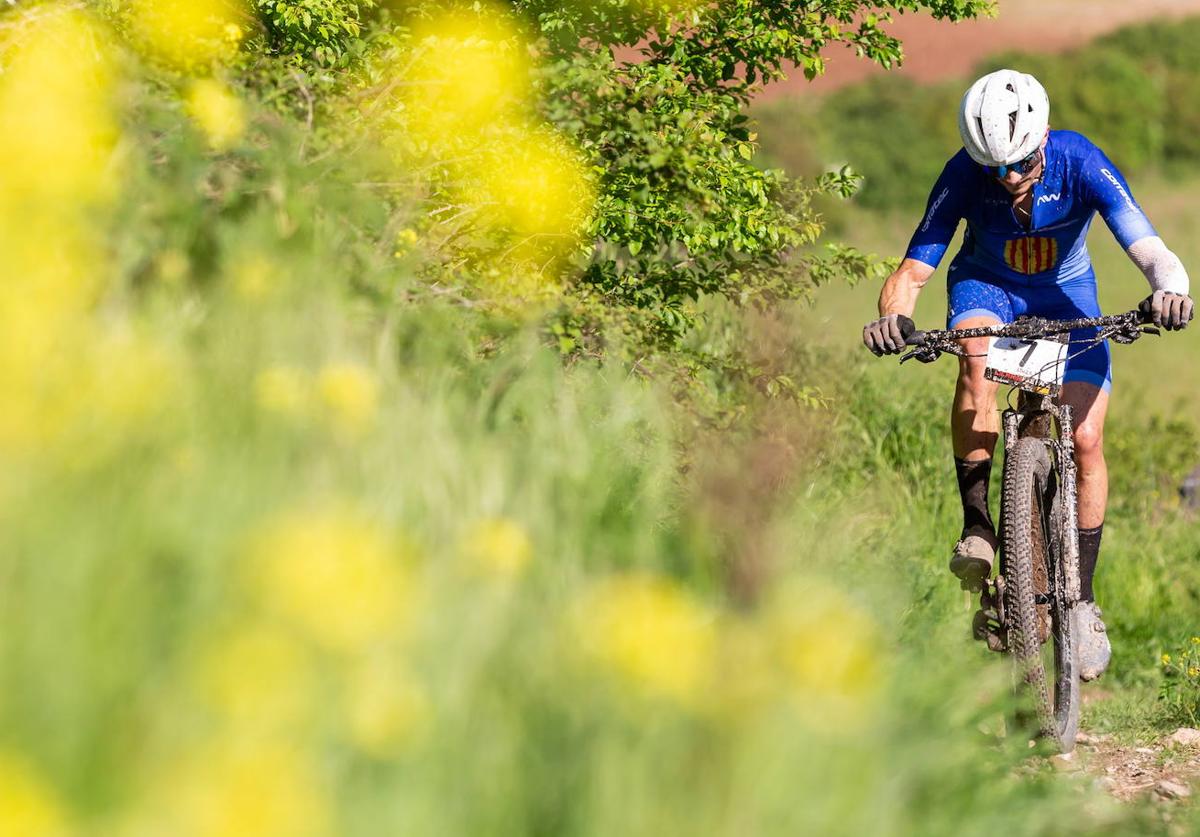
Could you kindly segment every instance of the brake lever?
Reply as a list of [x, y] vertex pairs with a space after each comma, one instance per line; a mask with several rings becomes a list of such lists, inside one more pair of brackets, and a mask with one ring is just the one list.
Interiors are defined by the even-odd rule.
[[905, 354], [900, 359], [901, 364], [912, 359], [916, 359], [923, 363], [930, 363], [936, 361], [941, 352], [935, 348], [927, 346], [920, 346]]

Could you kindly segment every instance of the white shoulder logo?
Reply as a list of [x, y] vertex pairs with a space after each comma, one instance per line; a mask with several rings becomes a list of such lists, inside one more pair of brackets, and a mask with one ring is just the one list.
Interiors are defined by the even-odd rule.
[[1104, 168], [1100, 171], [1105, 177], [1116, 189], [1123, 198], [1130, 209], [1134, 211], [1140, 211], [1126, 190], [1110, 170]]
[[1058, 202], [1061, 198], [1061, 193], [1054, 193], [1043, 195], [1038, 197], [1037, 202], [1039, 205], [1053, 202]]
[[922, 233], [928, 231], [930, 225], [938, 209], [947, 197], [950, 190], [947, 186], [932, 203], [921, 228]]

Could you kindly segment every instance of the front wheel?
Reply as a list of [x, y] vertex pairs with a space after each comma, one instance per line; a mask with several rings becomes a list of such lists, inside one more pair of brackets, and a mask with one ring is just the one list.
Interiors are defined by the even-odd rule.
[[[1052, 739], [1063, 753], [1073, 750], [1079, 722], [1079, 682], [1075, 657], [1073, 614], [1066, 604], [1065, 587], [1051, 544], [1060, 543], [1059, 514], [1052, 514], [1056, 487], [1049, 449], [1043, 439], [1028, 437], [1018, 439], [1009, 452], [1004, 470], [1003, 499], [1003, 527], [1004, 593], [1009, 647], [1026, 691], [1033, 700], [1042, 734]], [[1047, 653], [1043, 655], [1043, 643], [1048, 642]]]

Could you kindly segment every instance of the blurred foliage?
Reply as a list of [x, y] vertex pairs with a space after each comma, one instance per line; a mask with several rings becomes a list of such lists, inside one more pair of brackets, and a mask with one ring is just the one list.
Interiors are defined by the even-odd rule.
[[[1061, 55], [1014, 52], [993, 56], [960, 81], [921, 86], [900, 77], [881, 77], [837, 91], [818, 102], [783, 101], [760, 107], [755, 116], [779, 128], [762, 132], [768, 158], [785, 164], [790, 174], [807, 175], [848, 162], [864, 176], [864, 186], [855, 200], [868, 208], [915, 207], [924, 203], [928, 189], [946, 161], [961, 144], [955, 127], [959, 99], [972, 78], [1006, 66], [1036, 75], [1050, 95], [1052, 127], [1081, 131], [1102, 147], [1128, 175], [1154, 167], [1195, 167], [1200, 160], [1200, 101], [1194, 93], [1200, 86], [1196, 44], [1200, 18], [1143, 24], [1122, 29]], [[791, 127], [799, 122], [812, 128], [799, 136]]]
[[[571, 131], [546, 123], [536, 40], [512, 43], [529, 25], [501, 16], [464, 32], [462, 12], [397, 21], [383, 9], [367, 56], [347, 47], [345, 69], [305, 48], [255, 54], [263, 21], [156, 4], [157, 23], [138, 31], [121, 4], [110, 29], [76, 3], [41, 3], [0, 15], [0, 122], [14, 128], [0, 139], [0, 396], [0, 834], [41, 835], [672, 834], [1057, 833], [1067, 818], [1080, 834], [1144, 833], [1149, 816], [1031, 763], [1025, 735], [997, 733], [1009, 705], [1007, 669], [980, 654], [963, 666], [963, 632], [924, 552], [893, 547], [929, 539], [929, 522], [949, 513], [933, 488], [883, 495], [875, 477], [933, 474], [933, 432], [911, 418], [929, 394], [907, 403], [866, 386], [845, 415], [809, 409], [820, 367], [783, 311], [744, 311], [728, 286], [701, 299], [704, 316], [659, 377], [649, 357], [622, 366], [585, 356], [558, 312], [587, 298], [578, 274], [589, 236], [574, 201], [605, 200], [604, 149], [580, 150]], [[454, 128], [422, 133], [431, 104], [410, 80], [454, 86], [460, 66], [505, 70], [495, 95], [449, 102]], [[838, 443], [892, 427], [931, 442], [904, 461], [894, 438], [839, 451]], [[423, 49], [446, 49], [455, 62], [416, 77]], [[854, 271], [863, 257], [835, 248], [828, 263]], [[838, 174], [820, 188], [846, 189]]]

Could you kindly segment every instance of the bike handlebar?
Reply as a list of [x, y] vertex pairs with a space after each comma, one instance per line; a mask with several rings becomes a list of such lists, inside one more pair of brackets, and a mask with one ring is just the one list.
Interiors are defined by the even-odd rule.
[[1100, 329], [1097, 340], [1111, 338], [1120, 343], [1131, 343], [1143, 333], [1159, 334], [1159, 329], [1145, 325], [1151, 321], [1149, 312], [1136, 309], [1121, 314], [1070, 320], [1049, 320], [1030, 316], [1007, 324], [966, 329], [920, 331], [909, 317], [898, 316], [897, 324], [907, 346], [913, 347], [913, 351], [901, 358], [901, 362], [914, 357], [929, 363], [941, 352], [961, 354], [957, 349], [960, 340], [979, 337], [1013, 337], [1029, 340], [1034, 340], [1087, 328]]

